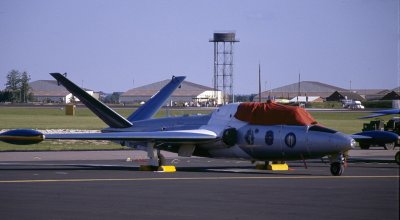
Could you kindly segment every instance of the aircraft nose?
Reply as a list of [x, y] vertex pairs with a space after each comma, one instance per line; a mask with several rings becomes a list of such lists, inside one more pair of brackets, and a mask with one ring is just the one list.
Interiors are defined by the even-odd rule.
[[351, 144], [350, 145], [351, 149], [354, 149], [356, 146], [356, 142], [352, 137], [351, 139]]
[[356, 143], [354, 139], [347, 135], [341, 133], [338, 135], [342, 136], [340, 138], [340, 141], [337, 142], [338, 146], [341, 150], [346, 151], [352, 149], [354, 149], [356, 145]]

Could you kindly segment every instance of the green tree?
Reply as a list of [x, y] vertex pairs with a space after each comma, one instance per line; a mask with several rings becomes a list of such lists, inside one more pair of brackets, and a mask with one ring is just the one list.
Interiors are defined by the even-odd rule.
[[111, 94], [107, 95], [104, 99], [105, 102], [108, 103], [115, 104], [119, 103], [119, 99], [121, 94], [120, 92], [114, 92]]
[[11, 70], [8, 74], [7, 76], [6, 89], [6, 90], [11, 92], [12, 94], [12, 96], [11, 101], [13, 102], [17, 100], [20, 100], [21, 97], [19, 93], [20, 93], [19, 89], [20, 85], [20, 81], [21, 75], [19, 71], [15, 70]]
[[16, 70], [12, 70], [7, 74], [6, 90], [11, 92], [12, 93], [12, 97], [11, 101], [26, 102], [32, 98], [32, 94], [30, 93], [30, 89], [29, 84], [30, 78], [29, 74], [25, 71], [21, 73]]

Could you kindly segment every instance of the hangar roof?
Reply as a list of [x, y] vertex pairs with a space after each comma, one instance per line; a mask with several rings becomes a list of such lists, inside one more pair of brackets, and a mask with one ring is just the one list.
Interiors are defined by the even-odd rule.
[[[179, 88], [171, 95], [173, 96], [194, 97], [196, 97], [202, 93], [206, 91], [211, 91], [215, 90], [213, 88], [197, 84], [187, 81], [183, 81], [181, 84], [181, 88]], [[151, 97], [155, 94], [170, 81], [170, 79], [166, 79], [168, 80], [165, 80], [153, 83], [139, 87], [131, 89], [121, 95], [122, 96], [147, 96]]]
[[[328, 92], [341, 91], [345, 90], [345, 89], [338, 87], [319, 82], [313, 81], [301, 81], [300, 84], [300, 91], [301, 93], [310, 92]], [[294, 83], [292, 84], [291, 84], [273, 89], [274, 92], [290, 92], [290, 93], [294, 92], [298, 92], [298, 83]]]
[[400, 98], [400, 92], [392, 91], [391, 92], [385, 95], [382, 99], [383, 100], [399, 100]]
[[394, 88], [390, 91], [400, 91], [400, 87], [395, 87], [397, 88]]
[[[319, 82], [313, 81], [301, 81], [300, 84], [300, 91], [301, 95], [314, 96], [319, 96], [323, 98], [330, 96], [333, 92], [338, 91], [343, 91], [347, 89], [345, 89], [327, 84]], [[298, 95], [298, 83], [293, 83], [288, 85], [280, 87], [265, 91], [261, 93], [261, 97], [264, 98], [271, 96], [278, 97], [292, 98]], [[255, 100], [258, 99], [258, 94], [255, 98]]]
[[[71, 93], [62, 86], [63, 85], [58, 85], [57, 81], [55, 80], [38, 80], [33, 82], [29, 83], [30, 88], [31, 87], [33, 95], [36, 96], [44, 96], [51, 97], [66, 96]], [[85, 91], [92, 91], [92, 90], [84, 88]]]
[[39, 91], [33, 91], [34, 96], [37, 97], [64, 97], [70, 94], [70, 92], [66, 91], [43, 91], [37, 90]]
[[59, 86], [56, 80], [38, 80], [30, 83], [29, 84], [33, 91], [64, 91], [68, 92], [63, 86]]

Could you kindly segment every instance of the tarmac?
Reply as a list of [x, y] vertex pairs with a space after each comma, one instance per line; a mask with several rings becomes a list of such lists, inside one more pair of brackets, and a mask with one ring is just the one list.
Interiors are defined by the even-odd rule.
[[339, 177], [330, 176], [329, 163], [319, 160], [308, 160], [306, 169], [302, 161], [288, 162], [290, 171], [280, 171], [256, 170], [254, 165], [247, 161], [193, 157], [185, 158], [169, 153], [164, 153], [169, 163], [177, 166], [177, 173], [168, 173], [139, 171], [138, 166], [146, 162], [146, 155], [139, 151], [84, 151], [62, 152], [0, 152], [0, 219], [120, 219], [124, 218], [137, 219], [336, 219], [399, 219], [399, 166], [394, 161], [394, 155], [398, 150], [375, 150], [354, 150], [350, 152], [349, 162], [343, 175]]

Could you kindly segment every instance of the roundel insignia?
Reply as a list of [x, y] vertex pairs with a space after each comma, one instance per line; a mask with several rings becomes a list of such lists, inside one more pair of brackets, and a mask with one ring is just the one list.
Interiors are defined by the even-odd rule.
[[267, 130], [265, 137], [265, 141], [267, 145], [272, 145], [274, 140], [273, 131], [269, 130], [268, 132]]
[[289, 133], [285, 136], [285, 143], [288, 147], [293, 148], [295, 146], [296, 142], [296, 137], [294, 133], [291, 132]]

